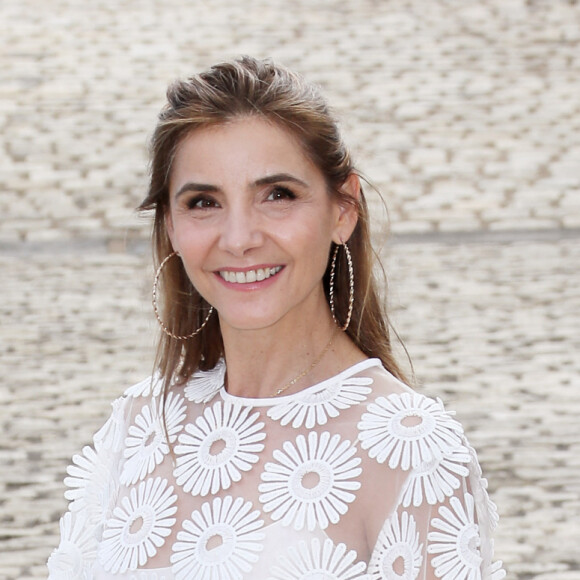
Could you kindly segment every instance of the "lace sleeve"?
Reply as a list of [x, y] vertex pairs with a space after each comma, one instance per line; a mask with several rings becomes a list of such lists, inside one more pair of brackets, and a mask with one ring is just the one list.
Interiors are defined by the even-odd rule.
[[369, 579], [474, 580], [500, 580], [506, 576], [499, 563], [493, 563], [492, 533], [497, 521], [497, 510], [489, 499], [476, 455], [465, 439], [461, 425], [444, 408], [442, 403], [412, 392], [377, 398], [362, 416], [359, 425], [360, 444], [378, 464], [380, 477], [401, 481], [394, 506], [383, 520], [369, 563]]
[[125, 418], [126, 398], [120, 398], [113, 402], [113, 409], [109, 418], [93, 439], [93, 446], [85, 446], [80, 453], [73, 457], [64, 482], [68, 488], [64, 497], [70, 501], [67, 512], [60, 519], [60, 544], [53, 552], [48, 561], [49, 580], [90, 579], [92, 566], [96, 558], [97, 547], [101, 537], [103, 525], [116, 498], [119, 478], [118, 473], [122, 445], [125, 435], [126, 422]]

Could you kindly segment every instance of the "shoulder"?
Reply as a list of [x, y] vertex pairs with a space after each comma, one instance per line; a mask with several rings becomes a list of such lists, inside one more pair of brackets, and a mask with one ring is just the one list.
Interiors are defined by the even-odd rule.
[[123, 397], [128, 399], [142, 397], [157, 396], [161, 394], [163, 390], [163, 380], [160, 374], [156, 373], [136, 383], [125, 390]]
[[373, 385], [373, 393], [377, 396], [388, 396], [392, 394], [413, 393], [414, 389], [397, 378], [385, 368], [379, 359], [369, 359], [358, 364], [364, 364], [362, 374], [372, 379]]
[[[397, 378], [382, 366], [377, 359], [368, 359], [375, 363], [370, 365], [362, 372], [370, 381], [371, 393], [367, 401], [367, 408], [372, 408], [376, 410], [376, 406], [383, 407], [394, 407], [398, 409], [401, 417], [411, 415], [416, 417], [415, 421], [417, 424], [422, 423], [421, 419], [426, 418], [432, 414], [436, 414], [439, 419], [456, 415], [454, 411], [446, 409], [442, 400], [438, 397], [430, 396], [422, 393]], [[453, 424], [455, 428], [458, 423], [455, 419]]]
[[397, 379], [382, 367], [375, 367], [368, 370], [373, 376], [373, 391], [358, 424], [358, 437], [362, 448], [366, 450], [371, 458], [375, 459], [380, 463], [386, 463], [392, 468], [400, 467], [405, 471], [427, 464], [444, 455], [458, 451], [465, 452], [463, 429], [461, 424], [456, 420], [452, 411], [448, 411], [441, 400], [432, 398], [417, 392]]

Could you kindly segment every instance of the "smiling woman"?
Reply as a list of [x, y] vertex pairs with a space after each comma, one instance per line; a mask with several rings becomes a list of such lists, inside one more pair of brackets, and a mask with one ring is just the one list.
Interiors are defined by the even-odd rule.
[[61, 520], [62, 541], [49, 560], [50, 579], [320, 579], [499, 580], [505, 576], [499, 563], [493, 563], [491, 532], [497, 520], [474, 451], [468, 444], [460, 424], [437, 402], [410, 389], [392, 354], [388, 320], [378, 298], [366, 205], [359, 178], [323, 98], [313, 87], [279, 64], [243, 57], [172, 85], [153, 137], [150, 189], [141, 209], [155, 211], [153, 240], [158, 269], [154, 283], [154, 307], [162, 329], [154, 376], [130, 388], [114, 403], [112, 416], [68, 469], [70, 509]]
[[[183, 139], [174, 159], [169, 187], [169, 207], [166, 218], [167, 232], [174, 250], [178, 252], [189, 280], [205, 301], [218, 311], [220, 331], [229, 351], [242, 346], [246, 360], [249, 336], [279, 344], [296, 332], [297, 323], [305, 331], [318, 316], [321, 334], [331, 336], [332, 317], [319, 315], [328, 308], [322, 282], [331, 246], [349, 238], [356, 224], [357, 215], [355, 204], [339, 204], [329, 195], [323, 174], [305, 155], [297, 140], [287, 130], [260, 118], [244, 116], [217, 127], [199, 129]], [[253, 395], [271, 394], [272, 375], [251, 378]], [[354, 202], [358, 196], [358, 181], [354, 177], [341, 186], [345, 195], [352, 195]], [[230, 392], [235, 393], [238, 386], [234, 374], [229, 384]], [[292, 361], [288, 359], [281, 374], [291, 373]]]

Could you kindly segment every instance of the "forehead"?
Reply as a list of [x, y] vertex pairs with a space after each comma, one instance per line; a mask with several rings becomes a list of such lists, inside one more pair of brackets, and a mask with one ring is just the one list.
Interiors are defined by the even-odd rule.
[[189, 133], [179, 144], [172, 166], [170, 178], [170, 189], [177, 187], [179, 182], [193, 177], [220, 181], [237, 180], [254, 180], [272, 173], [288, 172], [295, 173], [304, 178], [322, 177], [321, 173], [307, 155], [298, 138], [287, 128], [259, 117], [242, 117], [223, 124], [201, 128]]

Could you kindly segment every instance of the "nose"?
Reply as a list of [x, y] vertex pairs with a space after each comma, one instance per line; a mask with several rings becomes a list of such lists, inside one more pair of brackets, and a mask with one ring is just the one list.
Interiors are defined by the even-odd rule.
[[219, 244], [219, 248], [232, 254], [239, 257], [244, 255], [250, 250], [260, 246], [263, 242], [263, 232], [260, 226], [260, 220], [255, 211], [248, 207], [232, 207], [228, 209], [226, 218], [223, 222], [223, 228], [220, 237]]

